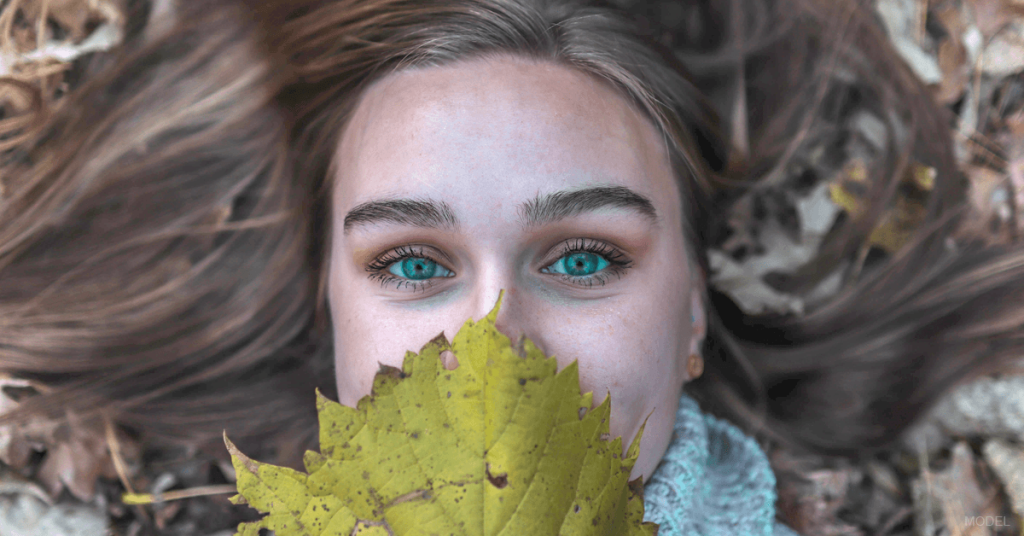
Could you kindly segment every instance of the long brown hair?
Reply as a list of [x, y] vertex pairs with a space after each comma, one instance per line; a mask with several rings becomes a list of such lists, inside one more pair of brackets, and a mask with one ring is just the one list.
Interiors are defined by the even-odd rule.
[[[952, 385], [1001, 366], [1018, 352], [1022, 310], [1016, 305], [1024, 275], [1024, 251], [964, 240], [951, 251], [947, 240], [957, 228], [965, 192], [953, 159], [946, 114], [894, 53], [865, 7], [852, 1], [768, 0], [697, 2], [683, 8], [682, 32], [667, 34], [635, 5], [559, 0], [211, 0], [183, 3], [177, 26], [151, 43], [129, 42], [52, 111], [38, 101], [33, 119], [3, 125], [9, 144], [0, 171], [6, 194], [0, 201], [0, 372], [38, 380], [56, 387], [0, 419], [7, 422], [33, 413], [106, 412], [155, 441], [202, 442], [218, 438], [224, 428], [235, 438], [308, 447], [316, 433], [312, 387], [333, 394], [332, 341], [324, 288], [330, 215], [331, 160], [342, 127], [365, 85], [397, 69], [441, 64], [484, 54], [513, 54], [566, 65], [605, 79], [651, 119], [664, 135], [683, 194], [686, 235], [698, 273], [709, 274], [706, 252], [726, 207], [747, 192], [777, 182], [796, 149], [828, 128], [813, 120], [828, 104], [825, 96], [837, 65], [869, 77], [869, 99], [889, 122], [888, 144], [872, 167], [871, 206], [833, 231], [814, 264], [790, 285], [812, 285], [855, 252], [879, 220], [911, 158], [937, 169], [926, 218], [915, 240], [890, 261], [864, 274], [827, 304], [800, 317], [749, 317], [712, 289], [708, 295], [707, 374], [687, 388], [711, 410], [728, 416], [750, 431], [819, 451], [849, 454], [886, 445]], [[738, 133], [717, 118], [727, 111], [717, 90], [736, 72], [744, 73], [749, 106], [748, 151], [729, 143]]]

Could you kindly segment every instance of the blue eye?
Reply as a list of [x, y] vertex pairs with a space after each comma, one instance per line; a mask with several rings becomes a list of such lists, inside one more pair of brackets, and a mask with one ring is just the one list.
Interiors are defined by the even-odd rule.
[[422, 257], [408, 257], [401, 261], [392, 264], [389, 272], [397, 276], [415, 280], [423, 280], [432, 278], [437, 270], [438, 266], [436, 262], [428, 258]]
[[[582, 276], [588, 276], [605, 268], [612, 263], [602, 257], [590, 252], [583, 251], [573, 253], [564, 257], [550, 266], [555, 267], [554, 272], [577, 277]], [[557, 271], [559, 267], [563, 271]]]
[[[621, 252], [603, 243], [585, 239], [578, 239], [574, 242], [566, 241], [561, 252], [561, 257], [555, 262], [541, 270], [541, 272], [559, 276], [574, 285], [588, 287], [605, 284], [610, 276], [614, 275], [619, 277], [633, 264]], [[365, 270], [372, 273], [369, 278], [379, 280], [382, 286], [393, 284], [398, 288], [404, 286], [416, 290], [424, 290], [433, 284], [435, 279], [455, 276], [452, 272], [442, 266], [433, 258], [420, 249], [409, 246], [402, 246], [387, 253], [369, 264]]]
[[402, 246], [373, 261], [366, 269], [371, 273], [370, 278], [380, 280], [382, 286], [393, 283], [399, 288], [403, 285], [410, 287], [414, 290], [424, 290], [430, 285], [429, 281], [437, 276], [442, 277], [453, 277], [452, 272], [441, 266], [431, 257], [420, 250], [416, 250], [409, 246]]
[[574, 242], [566, 241], [563, 247], [562, 253], [563, 257], [551, 265], [543, 269], [542, 272], [561, 275], [562, 279], [576, 285], [590, 287], [595, 284], [604, 285], [610, 276], [614, 275], [619, 277], [631, 266], [632, 262], [626, 259], [624, 255], [616, 249], [603, 243], [590, 240], [578, 239]]

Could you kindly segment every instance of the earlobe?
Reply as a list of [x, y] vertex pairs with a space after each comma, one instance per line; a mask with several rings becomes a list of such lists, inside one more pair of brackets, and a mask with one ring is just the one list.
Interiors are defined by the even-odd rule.
[[703, 304], [700, 298], [700, 293], [695, 289], [691, 294], [692, 298], [691, 309], [691, 329], [690, 352], [686, 365], [687, 375], [689, 380], [694, 380], [702, 375], [704, 368], [703, 358], [701, 356], [701, 349], [706, 333], [706, 324]]
[[704, 368], [703, 358], [698, 353], [690, 353], [687, 363], [687, 369], [688, 379], [692, 381], [698, 378], [702, 375]]

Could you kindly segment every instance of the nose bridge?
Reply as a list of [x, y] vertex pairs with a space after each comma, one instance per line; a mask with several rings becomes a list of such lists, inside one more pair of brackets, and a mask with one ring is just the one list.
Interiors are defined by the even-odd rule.
[[470, 303], [472, 317], [478, 321], [486, 316], [497, 306], [500, 296], [501, 302], [495, 322], [498, 331], [508, 337], [514, 343], [522, 334], [532, 338], [541, 335], [530, 332], [530, 317], [524, 309], [526, 305], [523, 299], [525, 295], [521, 286], [525, 284], [515, 261], [507, 260], [511, 257], [498, 246], [494, 250], [500, 252], [477, 260], [477, 269], [471, 283], [472, 287]]
[[496, 327], [498, 331], [513, 339], [518, 336], [515, 318], [514, 289], [511, 283], [503, 280], [499, 285], [482, 285], [475, 306], [478, 318], [483, 318], [497, 306], [500, 297], [501, 305], [496, 318]]
[[492, 284], [482, 284], [475, 302], [476, 318], [483, 318], [498, 305], [499, 296], [502, 302], [495, 321], [496, 329], [509, 338], [514, 343], [519, 336], [525, 334], [526, 326], [522, 324], [524, 318], [515, 282], [507, 279], [501, 279]]

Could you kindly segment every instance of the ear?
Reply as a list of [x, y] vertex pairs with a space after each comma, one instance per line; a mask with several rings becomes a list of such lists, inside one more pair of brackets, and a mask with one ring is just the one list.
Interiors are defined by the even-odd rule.
[[689, 352], [692, 354], [702, 355], [701, 349], [707, 332], [707, 323], [701, 289], [695, 285], [691, 290], [691, 316], [692, 320], [691, 331], [691, 340]]

